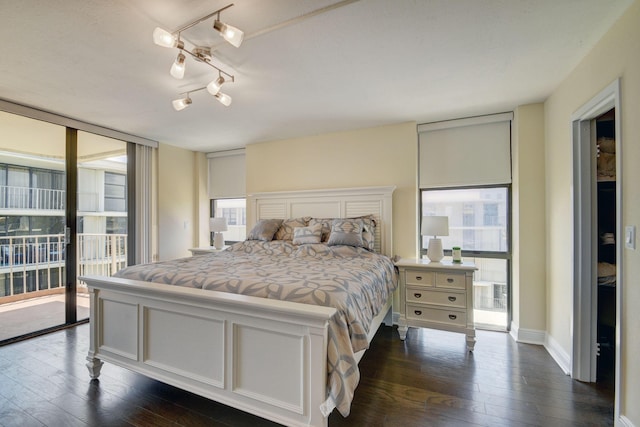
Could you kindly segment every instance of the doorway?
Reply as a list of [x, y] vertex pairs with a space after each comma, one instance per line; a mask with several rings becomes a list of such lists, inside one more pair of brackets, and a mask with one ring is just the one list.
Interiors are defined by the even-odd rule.
[[573, 161], [573, 194], [574, 208], [573, 287], [574, 297], [572, 331], [573, 343], [571, 362], [571, 374], [574, 379], [587, 382], [609, 381], [615, 389], [614, 411], [616, 419], [619, 414], [620, 379], [619, 374], [621, 347], [620, 334], [621, 322], [620, 301], [623, 285], [621, 281], [622, 222], [621, 217], [622, 184], [620, 126], [620, 80], [615, 80], [572, 116]]

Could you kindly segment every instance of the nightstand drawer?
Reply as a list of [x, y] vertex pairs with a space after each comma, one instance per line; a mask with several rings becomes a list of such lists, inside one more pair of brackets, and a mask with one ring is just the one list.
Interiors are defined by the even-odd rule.
[[418, 287], [408, 287], [406, 289], [406, 301], [409, 303], [418, 303], [431, 304], [466, 309], [466, 295], [463, 293], [451, 292], [433, 291]]
[[406, 285], [420, 285], [432, 287], [435, 283], [434, 279], [435, 273], [422, 270], [411, 270], [409, 269], [405, 271], [405, 281]]
[[437, 272], [435, 280], [435, 286], [439, 288], [446, 288], [465, 289], [466, 285], [465, 280], [465, 275], [460, 273], [445, 273]]
[[465, 311], [448, 310], [432, 308], [426, 308], [420, 305], [411, 304], [407, 304], [407, 318], [411, 320], [416, 320], [440, 323], [456, 326], [464, 327], [466, 324], [466, 315]]

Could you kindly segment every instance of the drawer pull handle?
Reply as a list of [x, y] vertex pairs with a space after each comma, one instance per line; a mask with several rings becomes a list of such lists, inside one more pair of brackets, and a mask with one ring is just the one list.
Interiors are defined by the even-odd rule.
[[416, 276], [416, 280], [422, 280], [422, 276]]
[[454, 281], [454, 279], [452, 278], [447, 278], [447, 282], [449, 283], [453, 283]]
[[419, 293], [414, 293], [414, 297], [417, 298], [421, 298], [421, 294]]
[[415, 315], [420, 316], [422, 313], [422, 311], [418, 310], [416, 310], [414, 311]]
[[454, 296], [449, 296], [448, 299], [451, 302], [455, 302], [457, 298]]
[[449, 317], [449, 319], [453, 320], [457, 319], [457, 315], [450, 314]]

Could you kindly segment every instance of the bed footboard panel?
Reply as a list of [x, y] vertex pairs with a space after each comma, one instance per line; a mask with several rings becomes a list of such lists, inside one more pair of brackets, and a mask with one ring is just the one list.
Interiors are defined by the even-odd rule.
[[91, 346], [88, 357], [91, 376], [98, 376], [101, 359], [219, 402], [286, 425], [327, 426], [327, 421], [318, 408], [326, 397], [326, 357], [328, 320], [336, 312], [333, 308], [308, 306], [194, 289], [170, 289], [177, 287], [112, 278], [83, 278], [88, 284], [91, 297]]

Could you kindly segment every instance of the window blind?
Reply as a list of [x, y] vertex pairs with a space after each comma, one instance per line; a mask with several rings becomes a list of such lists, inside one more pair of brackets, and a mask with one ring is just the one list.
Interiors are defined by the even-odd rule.
[[419, 188], [441, 188], [480, 185], [494, 185], [511, 183], [511, 128], [512, 112], [492, 115], [418, 125], [419, 141]]
[[157, 153], [157, 149], [149, 146], [139, 144], [135, 144], [135, 185], [136, 189], [135, 194], [135, 264], [150, 263], [153, 259], [153, 221], [154, 213], [153, 196], [155, 193], [153, 186], [155, 171], [153, 157], [154, 153]]
[[208, 173], [209, 177], [208, 188], [210, 199], [231, 198], [244, 198], [246, 194], [245, 161], [245, 149], [222, 151], [207, 154], [208, 162]]

